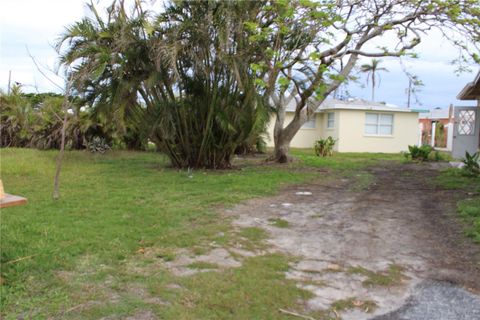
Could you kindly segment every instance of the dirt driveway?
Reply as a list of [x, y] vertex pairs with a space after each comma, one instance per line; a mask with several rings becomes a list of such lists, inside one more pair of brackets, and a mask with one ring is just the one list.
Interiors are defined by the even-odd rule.
[[459, 192], [436, 189], [429, 183], [439, 170], [430, 165], [403, 165], [387, 163], [367, 171], [373, 176], [373, 183], [365, 190], [355, 191], [351, 188], [352, 179], [319, 179], [311, 184], [287, 188], [275, 197], [251, 200], [228, 211], [228, 215], [234, 217], [234, 225], [239, 228], [250, 227], [260, 227], [269, 232], [268, 242], [272, 249], [298, 258], [286, 276], [297, 281], [298, 285], [312, 292], [315, 296], [307, 302], [306, 310], [335, 310], [336, 315], [346, 319], [365, 319], [390, 312], [402, 306], [418, 287], [427, 280], [445, 281], [475, 293], [480, 291], [480, 250], [462, 235], [460, 227], [455, 217], [455, 204]]

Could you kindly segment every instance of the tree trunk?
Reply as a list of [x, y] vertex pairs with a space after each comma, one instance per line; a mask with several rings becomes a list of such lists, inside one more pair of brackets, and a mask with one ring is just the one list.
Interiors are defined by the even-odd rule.
[[281, 163], [287, 163], [287, 162], [291, 161], [291, 156], [290, 158], [288, 154], [290, 147], [290, 141], [283, 140], [276, 143], [275, 142], [274, 152], [271, 160]]
[[61, 144], [59, 153], [57, 158], [55, 175], [54, 180], [53, 199], [58, 200], [60, 196], [59, 188], [60, 180], [60, 175], [64, 153], [66, 136], [66, 132], [68, 117], [68, 107], [69, 103], [68, 99], [72, 81], [71, 77], [66, 86], [63, 103], [63, 108], [64, 115], [61, 132]]
[[375, 74], [373, 71], [372, 76], [372, 102], [375, 101]]
[[299, 113], [301, 114], [295, 116], [289, 124], [285, 127], [283, 127], [284, 122], [284, 118], [285, 112], [277, 115], [277, 118], [274, 129], [274, 151], [272, 156], [267, 160], [282, 163], [286, 163], [292, 160], [288, 154], [290, 149], [290, 145], [291, 141], [303, 124], [305, 123], [307, 118], [305, 112]]

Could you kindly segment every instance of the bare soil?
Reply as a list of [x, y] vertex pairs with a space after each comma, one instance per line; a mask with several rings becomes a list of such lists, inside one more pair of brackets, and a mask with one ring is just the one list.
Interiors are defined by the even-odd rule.
[[251, 200], [226, 211], [227, 215], [234, 218], [235, 228], [258, 227], [265, 229], [269, 235], [268, 243], [271, 249], [298, 257], [286, 276], [295, 280], [299, 286], [314, 293], [314, 297], [304, 306], [309, 310], [332, 310], [339, 301], [353, 301], [354, 308], [346, 308], [337, 312], [344, 319], [366, 319], [395, 310], [403, 304], [412, 293], [415, 286], [426, 280], [447, 281], [476, 293], [480, 292], [480, 247], [475, 245], [462, 234], [462, 228], [455, 214], [455, 203], [466, 195], [459, 191], [443, 190], [433, 186], [432, 180], [438, 173], [438, 165], [397, 164], [386, 162], [367, 171], [375, 177], [372, 184], [364, 190], [355, 191], [353, 179], [337, 179], [325, 178], [306, 185], [300, 185], [287, 188], [274, 197]]

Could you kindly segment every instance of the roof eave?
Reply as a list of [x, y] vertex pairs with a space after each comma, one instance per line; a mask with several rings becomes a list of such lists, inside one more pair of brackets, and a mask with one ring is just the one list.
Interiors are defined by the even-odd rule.
[[476, 76], [474, 81], [467, 84], [460, 92], [457, 96], [458, 101], [459, 100], [475, 100], [480, 99], [480, 72], [478, 72], [477, 76]]

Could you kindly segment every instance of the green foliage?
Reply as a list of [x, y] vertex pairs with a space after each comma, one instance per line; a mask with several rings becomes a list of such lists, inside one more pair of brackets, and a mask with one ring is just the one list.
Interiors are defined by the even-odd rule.
[[[174, 2], [167, 3], [164, 11], [157, 14], [144, 14], [138, 2], [139, 9], [126, 14], [121, 2], [114, 2], [103, 19], [95, 14], [95, 20], [85, 19], [68, 28], [58, 44], [61, 54], [61, 62], [67, 65], [76, 64], [74, 75], [76, 90], [84, 93], [95, 112], [121, 127], [132, 127], [140, 131], [142, 137], [155, 143], [158, 149], [167, 154], [173, 166], [180, 168], [229, 168], [233, 153], [238, 149], [252, 149], [258, 144], [266, 123], [266, 100], [257, 93], [260, 86], [252, 75], [266, 66], [254, 57], [261, 53], [259, 47], [249, 45], [245, 34], [256, 32], [255, 23], [250, 23], [250, 17], [256, 15], [262, 4], [255, 2]], [[89, 6], [92, 11], [96, 10], [94, 6]]]
[[333, 155], [333, 149], [335, 145], [336, 142], [337, 141], [330, 136], [325, 139], [321, 139], [315, 142], [314, 146], [315, 154], [318, 156], [324, 157]]
[[466, 173], [467, 174], [473, 176], [479, 176], [480, 174], [480, 152], [477, 152], [473, 154], [470, 154], [467, 150], [465, 156], [465, 157], [466, 158], [461, 161], [465, 164], [463, 168]]
[[409, 152], [405, 153], [405, 157], [411, 159], [415, 161], [428, 161], [430, 155], [433, 150], [432, 146], [427, 145], [419, 146], [421, 147], [414, 145], [410, 145], [408, 146]]
[[111, 149], [105, 139], [97, 136], [94, 136], [91, 141], [87, 142], [87, 149], [92, 153], [99, 153], [103, 154], [109, 150]]
[[[33, 94], [22, 94], [20, 86], [14, 86], [9, 95], [0, 92], [1, 137], [0, 142], [0, 147], [28, 147], [40, 149], [59, 149], [61, 142], [61, 134], [65, 112], [63, 107], [64, 97], [55, 93]], [[66, 141], [65, 148], [70, 149], [84, 149], [91, 140], [96, 136], [106, 140], [110, 144], [131, 149], [143, 149], [145, 144], [137, 131], [128, 128], [121, 132], [106, 119], [100, 115], [92, 113], [91, 109], [83, 108], [83, 101], [74, 96], [70, 100], [67, 114]]]

